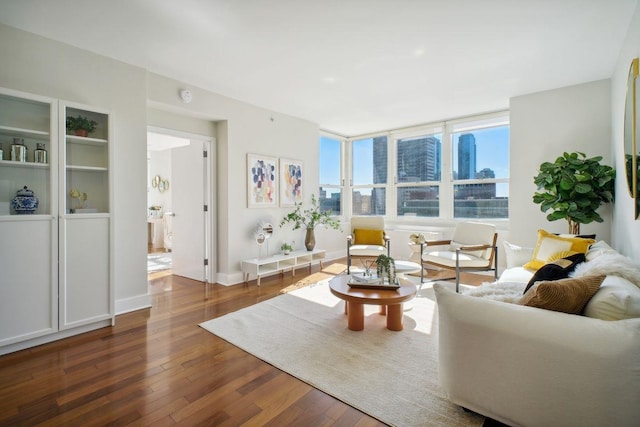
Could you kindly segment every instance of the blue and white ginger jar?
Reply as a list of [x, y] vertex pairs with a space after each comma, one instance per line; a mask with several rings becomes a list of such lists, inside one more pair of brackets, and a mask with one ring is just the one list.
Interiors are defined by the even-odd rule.
[[16, 195], [11, 201], [11, 206], [14, 211], [18, 214], [33, 214], [36, 210], [38, 206], [38, 199], [34, 195], [33, 191], [29, 190], [26, 185], [22, 190], [17, 191]]

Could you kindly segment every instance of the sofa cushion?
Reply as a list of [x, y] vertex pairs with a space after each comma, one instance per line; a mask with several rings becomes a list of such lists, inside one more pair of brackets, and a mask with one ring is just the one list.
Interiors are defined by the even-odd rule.
[[359, 245], [384, 245], [384, 230], [364, 229], [354, 229], [354, 244]]
[[506, 268], [508, 269], [516, 267], [521, 267], [530, 260], [533, 254], [534, 248], [524, 247], [519, 246], [511, 243], [507, 241], [503, 241], [503, 245], [505, 253], [506, 263]]
[[585, 255], [582, 253], [575, 253], [575, 254], [549, 262], [536, 271], [525, 288], [523, 294], [527, 292], [537, 281], [551, 281], [568, 278], [571, 272], [575, 269], [576, 265], [585, 261]]
[[623, 278], [615, 276], [607, 276], [600, 288], [586, 306], [584, 311], [584, 315], [590, 317], [605, 320], [619, 320], [633, 318], [640, 318], [640, 288]]
[[538, 232], [538, 240], [532, 257], [530, 261], [524, 265], [524, 267], [536, 270], [543, 266], [549, 259], [559, 252], [567, 251], [571, 251], [583, 253], [587, 252], [591, 244], [595, 243], [595, 240], [579, 238], [558, 236], [541, 229]]
[[561, 279], [556, 281], [539, 281], [532, 287], [525, 294], [518, 304], [573, 314], [580, 314], [588, 302], [598, 290], [606, 276], [602, 275], [596, 275], [594, 276], [586, 276], [578, 279], [574, 278]]

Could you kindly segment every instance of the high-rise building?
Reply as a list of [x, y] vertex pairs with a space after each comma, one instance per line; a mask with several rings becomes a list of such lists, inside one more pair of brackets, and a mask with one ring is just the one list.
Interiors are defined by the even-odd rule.
[[398, 141], [398, 146], [397, 151], [398, 155], [397, 164], [398, 182], [414, 182], [439, 181], [441, 176], [441, 147], [440, 140], [432, 136], [413, 139], [403, 139]]
[[457, 179], [461, 180], [464, 179], [474, 179], [476, 175], [476, 152], [475, 135], [466, 133], [459, 136], [458, 147], [458, 162]]

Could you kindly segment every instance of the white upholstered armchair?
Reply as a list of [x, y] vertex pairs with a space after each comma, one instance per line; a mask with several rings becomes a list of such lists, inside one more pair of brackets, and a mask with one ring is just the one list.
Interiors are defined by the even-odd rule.
[[[465, 271], [494, 271], [494, 276], [497, 281], [497, 267], [498, 263], [496, 242], [497, 236], [495, 225], [475, 222], [462, 222], [457, 224], [451, 240], [428, 241], [421, 244], [421, 262], [422, 266], [421, 281], [423, 281], [425, 263], [444, 269], [455, 270], [456, 292], [459, 292], [460, 272]], [[428, 246], [441, 246], [448, 245], [446, 249], [441, 250], [429, 251]]]
[[384, 218], [380, 216], [356, 216], [351, 218], [351, 225], [350, 229], [351, 233], [347, 237], [347, 266], [348, 264], [347, 274], [350, 274], [351, 264], [353, 258], [377, 258], [378, 255], [383, 254], [390, 256], [390, 240], [384, 230]]

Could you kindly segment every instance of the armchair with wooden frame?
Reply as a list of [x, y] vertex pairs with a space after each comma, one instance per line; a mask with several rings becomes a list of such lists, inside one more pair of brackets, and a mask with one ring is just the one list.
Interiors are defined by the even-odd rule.
[[359, 259], [374, 259], [383, 253], [390, 257], [390, 239], [384, 231], [384, 218], [380, 216], [355, 216], [351, 218], [351, 224], [350, 233], [347, 237], [347, 274], [350, 274], [352, 261], [354, 258]]
[[[462, 222], [457, 224], [452, 239], [448, 240], [428, 241], [421, 243], [420, 253], [421, 265], [421, 282], [424, 282], [424, 271], [425, 265], [432, 265], [442, 269], [455, 270], [455, 276], [444, 280], [456, 278], [456, 292], [459, 292], [460, 276], [461, 271], [494, 271], [494, 277], [497, 281], [498, 269], [497, 236], [495, 225], [475, 222]], [[445, 250], [428, 251], [428, 246], [442, 246], [449, 245]]]

